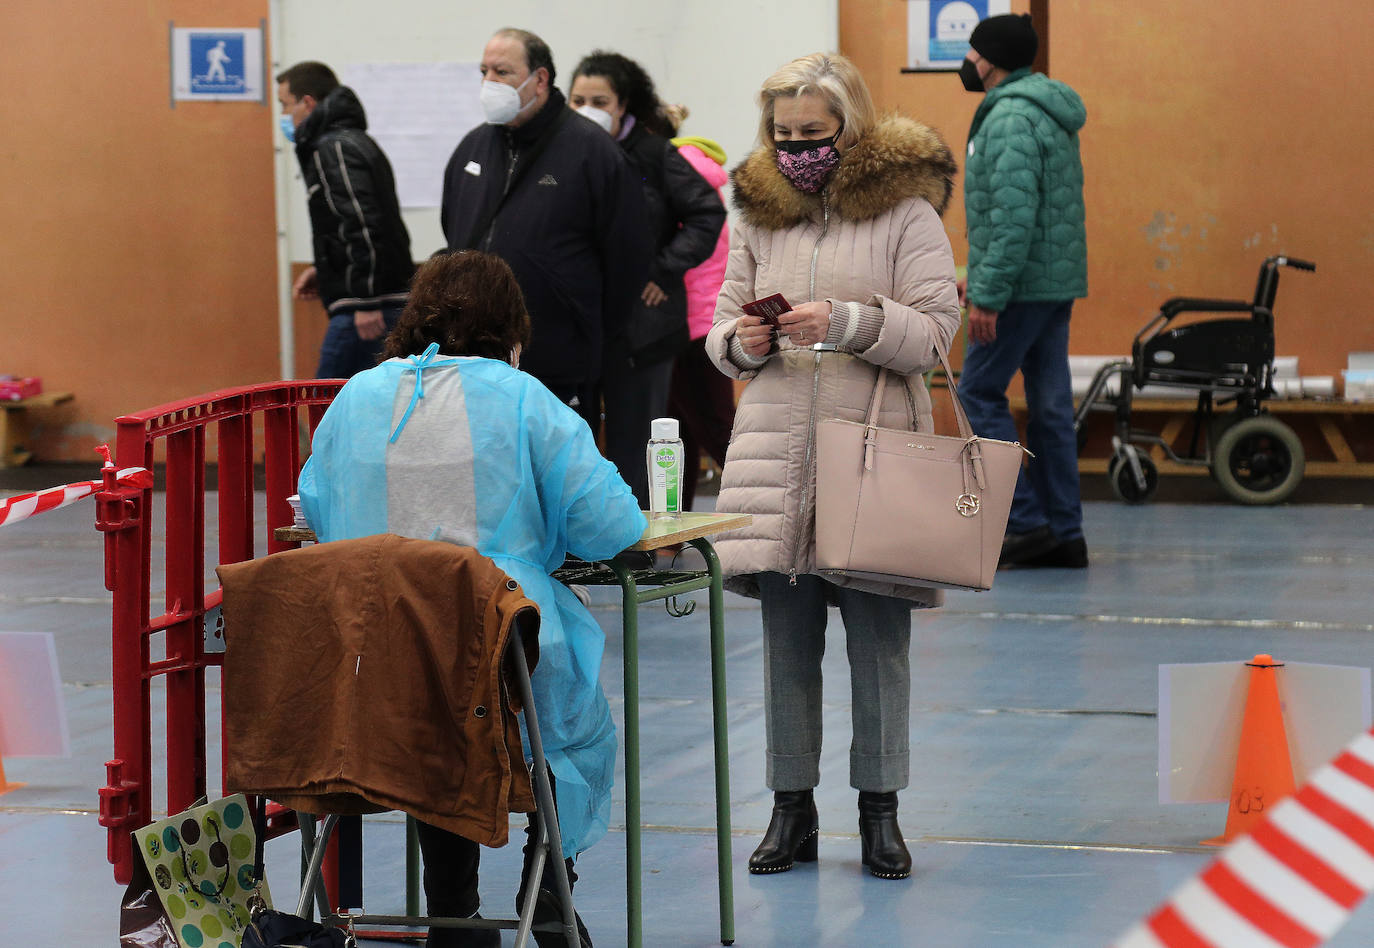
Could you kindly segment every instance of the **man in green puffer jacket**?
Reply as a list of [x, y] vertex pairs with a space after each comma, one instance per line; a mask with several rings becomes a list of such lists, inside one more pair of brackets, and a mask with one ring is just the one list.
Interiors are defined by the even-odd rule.
[[959, 72], [966, 90], [985, 93], [970, 128], [965, 176], [965, 201], [969, 244], [968, 275], [962, 299], [968, 310], [970, 336], [958, 390], [977, 435], [1011, 441], [1020, 440], [1005, 397], [1007, 386], [1018, 370], [1023, 374], [1028, 410], [1026, 445], [1036, 455], [1019, 476], [1000, 561], [1003, 566], [1085, 568], [1088, 560], [1083, 532], [1068, 355], [1069, 322], [1073, 301], [1087, 294], [1083, 185], [1078, 136], [1087, 116], [1081, 98], [1067, 85], [1030, 71], [1039, 43], [1028, 15], [1005, 15], [983, 19], [970, 36], [970, 51]]

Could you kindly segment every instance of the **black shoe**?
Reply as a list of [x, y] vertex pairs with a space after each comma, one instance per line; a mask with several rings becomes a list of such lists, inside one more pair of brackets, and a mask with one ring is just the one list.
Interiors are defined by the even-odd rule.
[[1059, 543], [1050, 527], [1046, 525], [1024, 533], [1006, 533], [999, 558], [999, 568], [1020, 564], [1027, 559], [1043, 555], [1053, 549]]
[[1044, 568], [1083, 569], [1089, 565], [1085, 539], [1081, 537], [1075, 539], [1060, 542], [1046, 553], [1019, 561], [1016, 565], [1022, 568]]
[[[537, 926], [544, 923], [562, 924], [563, 918], [559, 897], [554, 891], [541, 887], [538, 892], [532, 923]], [[553, 932], [535, 930], [533, 934], [535, 943], [542, 948], [567, 948], [567, 939], [562, 931]], [[574, 919], [579, 938], [580, 948], [593, 948], [589, 933], [579, 914], [574, 910]]]
[[[557, 893], [553, 863], [546, 861], [541, 879], [537, 888], [536, 902], [533, 917], [533, 924], [553, 923], [561, 925], [563, 918], [560, 899]], [[535, 854], [536, 847], [533, 843], [536, 825], [533, 814], [529, 814], [530, 822], [526, 829], [526, 841], [523, 855], [522, 880], [515, 899], [516, 912], [523, 913], [527, 886]], [[556, 946], [560, 948], [567, 948], [567, 940], [562, 932], [537, 931], [533, 931], [534, 943], [540, 946]], [[592, 948], [592, 941], [580, 916], [574, 909], [574, 919], [581, 948]], [[564, 861], [570, 889], [574, 889], [578, 879], [573, 859], [567, 857]]]
[[859, 826], [862, 848], [862, 864], [876, 877], [887, 879], [902, 879], [910, 876], [912, 861], [897, 823], [897, 796], [896, 792], [878, 793], [860, 791], [858, 800]]
[[[542, 879], [537, 891], [533, 922], [536, 926], [545, 923], [562, 924], [563, 918], [559, 896], [554, 888], [554, 870], [546, 863]], [[527, 843], [525, 849], [522, 882], [516, 897], [516, 912], [522, 914], [525, 900], [526, 884], [533, 858], [533, 847]], [[556, 946], [560, 948], [567, 948], [567, 940], [562, 932], [537, 931], [533, 932], [535, 943], [540, 946]], [[579, 914], [574, 909], [574, 918], [581, 948], [593, 948], [588, 931]], [[571, 889], [575, 886], [578, 877], [571, 859], [564, 859]]]
[[790, 870], [796, 862], [815, 862], [818, 857], [818, 816], [812, 790], [796, 791], [775, 791], [775, 801], [769, 826], [761, 843], [751, 856], [748, 864], [749, 872], [755, 874], [775, 873]]

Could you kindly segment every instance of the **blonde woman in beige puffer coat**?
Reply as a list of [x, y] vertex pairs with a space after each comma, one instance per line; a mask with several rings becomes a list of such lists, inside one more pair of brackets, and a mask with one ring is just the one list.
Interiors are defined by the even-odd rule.
[[[908, 785], [910, 609], [940, 605], [940, 592], [817, 575], [814, 548], [816, 422], [828, 418], [863, 420], [880, 366], [889, 369], [880, 424], [931, 430], [931, 401], [919, 374], [938, 364], [937, 347], [947, 351], [960, 323], [952, 249], [939, 219], [948, 201], [956, 168], [948, 148], [933, 130], [901, 117], [878, 119], [868, 91], [855, 66], [840, 55], [815, 54], [787, 64], [765, 82], [761, 94], [760, 146], [732, 174], [738, 222], [706, 351], [726, 376], [749, 381], [740, 399], [716, 510], [752, 514], [752, 526], [724, 535], [716, 545], [730, 589], [761, 599], [763, 624], [768, 786], [775, 792], [771, 825], [748, 863], [751, 873], [776, 873], [817, 858], [818, 820], [812, 791], [820, 779], [821, 669], [828, 604], [840, 607], [851, 670], [852, 718], [849, 782], [857, 790], [863, 864], [874, 877], [900, 879], [910, 875], [911, 860], [897, 823], [897, 791]], [[742, 311], [743, 304], [780, 293], [791, 305], [775, 329]]]

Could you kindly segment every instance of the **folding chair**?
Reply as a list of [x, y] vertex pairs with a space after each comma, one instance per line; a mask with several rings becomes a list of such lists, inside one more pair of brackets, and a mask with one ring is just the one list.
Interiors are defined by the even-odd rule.
[[[547, 769], [520, 628], [527, 621], [523, 615], [512, 633], [506, 648], [506, 657], [513, 667], [532, 755], [531, 767], [537, 805], [536, 812], [537, 839], [535, 852], [525, 884], [525, 891], [529, 893], [519, 917], [487, 917], [468, 919], [422, 916], [373, 915], [362, 913], [335, 913], [326, 910], [327, 901], [322, 876], [323, 857], [331, 834], [339, 818], [336, 814], [325, 817], [318, 838], [313, 831], [313, 820], [302, 816], [302, 853], [308, 864], [295, 914], [310, 918], [312, 896], [321, 906], [321, 917], [324, 924], [347, 928], [367, 925], [491, 929], [516, 929], [515, 948], [527, 945], [532, 926], [537, 892], [546, 862], [552, 862], [556, 889], [565, 922], [560, 927], [570, 948], [576, 948], [580, 944], [574, 920], [574, 908], [557, 820], [548, 818], [556, 809]], [[530, 617], [533, 633], [537, 635], [537, 614]]]
[[[362, 926], [491, 929], [515, 929], [517, 947], [528, 945], [545, 865], [552, 862], [553, 891], [561, 908], [562, 922], [540, 924], [540, 931], [561, 932], [570, 948], [580, 946], [568, 872], [564, 860], [553, 791], [545, 758], [524, 644], [528, 636], [538, 637], [539, 613], [534, 607], [521, 608], [511, 624], [502, 659], [507, 681], [513, 682], [532, 756], [531, 771], [535, 802], [535, 848], [523, 886], [527, 896], [518, 917], [451, 918], [420, 915], [379, 915], [331, 909], [322, 876], [326, 848], [340, 817], [336, 814], [324, 814], [319, 833], [315, 832], [316, 816], [299, 814], [304, 870], [296, 914], [304, 919], [313, 917], [316, 904], [323, 924], [350, 930]], [[226, 595], [226, 634], [229, 654], [233, 654], [235, 617], [229, 608], [234, 593], [263, 573], [255, 571], [278, 557], [326, 556], [330, 548], [343, 548], [346, 544], [374, 542], [397, 544], [427, 544], [431, 542], [385, 537], [325, 544], [269, 557], [249, 563], [219, 568]], [[515, 580], [505, 577], [507, 591], [519, 589]], [[480, 558], [493, 569], [497, 569], [484, 557]], [[247, 565], [250, 571], [234, 572]], [[226, 689], [232, 683], [226, 675]]]

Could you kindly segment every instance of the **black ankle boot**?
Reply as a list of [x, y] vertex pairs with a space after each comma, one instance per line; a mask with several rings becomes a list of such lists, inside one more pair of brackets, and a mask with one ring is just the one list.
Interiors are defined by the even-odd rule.
[[769, 826], [762, 841], [749, 859], [749, 871], [755, 874], [774, 873], [790, 870], [796, 861], [813, 862], [817, 860], [818, 818], [812, 790], [796, 791], [777, 791]]
[[860, 791], [858, 798], [859, 828], [862, 845], [862, 863], [876, 878], [899, 879], [909, 877], [911, 870], [911, 858], [897, 823], [897, 796], [896, 792], [878, 793]]

